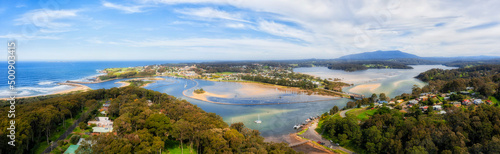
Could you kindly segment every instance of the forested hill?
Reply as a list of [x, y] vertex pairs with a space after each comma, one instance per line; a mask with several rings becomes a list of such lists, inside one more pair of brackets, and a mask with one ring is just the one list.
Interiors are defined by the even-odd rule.
[[440, 69], [432, 69], [425, 72], [419, 74], [416, 78], [426, 82], [433, 80], [443, 80], [448, 81], [460, 78], [468, 79], [471, 78], [499, 75], [500, 71], [500, 65], [478, 65], [480, 66], [476, 66], [468, 68], [463, 68], [446, 70]]
[[414, 69], [411, 67], [401, 63], [390, 61], [359, 61], [355, 62], [347, 62], [333, 63], [329, 65], [328, 66], [329, 69], [342, 70], [343, 70], [347, 72], [351, 72], [355, 71], [371, 69]]
[[468, 68], [463, 68], [447, 70], [439, 69], [432, 69], [422, 73], [415, 77], [430, 84], [422, 88], [422, 92], [431, 92], [432, 90], [436, 90], [442, 92], [454, 92], [466, 90], [466, 87], [474, 87], [474, 91], [480, 93], [478, 94], [486, 97], [494, 95], [498, 98], [500, 98], [500, 65], [481, 65]]
[[368, 52], [361, 53], [343, 56], [337, 59], [346, 60], [380, 60], [399, 59], [419, 58], [421, 57], [415, 55], [399, 51], [400, 50], [388, 51], [382, 51], [378, 50], [380, 51]]
[[[128, 86], [130, 87], [93, 90], [87, 92], [46, 99], [17, 105], [16, 110], [17, 115], [16, 120], [16, 147], [6, 144], [9, 140], [7, 136], [6, 128], [10, 126], [7, 118], [1, 118], [0, 123], [0, 144], [0, 153], [33, 153], [32, 149], [42, 143], [47, 144], [46, 140], [52, 140], [51, 136], [57, 133], [56, 129], [64, 120], [80, 114], [84, 109], [88, 109], [91, 114], [83, 114], [83, 120], [89, 120], [96, 116], [97, 109], [101, 107], [102, 102], [110, 100], [109, 115], [114, 122], [113, 129], [116, 134], [92, 136], [85, 139], [94, 141], [92, 147], [85, 142], [76, 152], [81, 153], [155, 153], [160, 150], [166, 153], [168, 144], [180, 142], [187, 147], [192, 147], [198, 153], [296, 153], [284, 143], [267, 143], [257, 130], [252, 130], [244, 127], [243, 123], [238, 123], [228, 126], [221, 117], [213, 113], [208, 113], [184, 100], [178, 99], [172, 96], [151, 90]], [[0, 114], [7, 115], [10, 107], [1, 107]]]

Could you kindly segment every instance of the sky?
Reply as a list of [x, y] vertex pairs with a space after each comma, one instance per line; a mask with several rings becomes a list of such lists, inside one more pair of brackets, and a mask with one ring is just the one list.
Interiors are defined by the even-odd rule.
[[[125, 60], [272, 60], [295, 59], [329, 59], [351, 54], [381, 50], [397, 50], [425, 57], [476, 56], [481, 55], [500, 56], [500, 0], [410, 0], [406, 1], [392, 0], [124, 0], [120, 1], [110, 0], [83, 1], [61, 0], [37, 0], [27, 1], [0, 1], [0, 43], [14, 39], [18, 41], [17, 54], [18, 60], [35, 61]], [[7, 54], [0, 54], [1, 59], [7, 59]], [[6, 42], [0, 49], [7, 50]]]

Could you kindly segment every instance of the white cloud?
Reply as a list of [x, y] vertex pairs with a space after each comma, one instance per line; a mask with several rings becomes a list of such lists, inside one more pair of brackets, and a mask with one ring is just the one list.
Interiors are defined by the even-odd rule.
[[[486, 29], [481, 29], [465, 33], [458, 33], [456, 30], [484, 23], [500, 22], [500, 10], [495, 7], [500, 5], [500, 1], [490, 0], [479, 3], [472, 1], [457, 1], [447, 0], [441, 1], [423, 0], [402, 1], [394, 0], [352, 1], [304, 0], [254, 0], [250, 1], [204, 0], [142, 0], [142, 3], [178, 4], [185, 3], [202, 5], [206, 4], [229, 5], [245, 10], [251, 10], [255, 12], [272, 14], [274, 18], [266, 19], [261, 22], [257, 23], [257, 30], [265, 32], [273, 35], [300, 39], [308, 42], [319, 49], [324, 48], [331, 48], [328, 53], [345, 53], [344, 49], [349, 49], [349, 52], [363, 52], [377, 50], [400, 49], [415, 53], [421, 56], [449, 56], [449, 52], [458, 52], [475, 54], [479, 51], [486, 51], [491, 54], [493, 50], [500, 50], [500, 45], [491, 40], [500, 38], [500, 33], [496, 31], [499, 25]], [[296, 28], [273, 21], [285, 21], [294, 23]], [[198, 16], [218, 16], [206, 11]], [[442, 27], [434, 26], [439, 23], [444, 23]], [[235, 27], [235, 24], [227, 27]]]
[[281, 24], [270, 21], [260, 21], [259, 24], [258, 29], [262, 31], [273, 35], [285, 37], [289, 37], [298, 39], [309, 42], [313, 42], [314, 40], [310, 34], [301, 30], [297, 29]]
[[238, 29], [244, 29], [248, 27], [244, 24], [240, 23], [229, 23], [225, 25], [226, 27]]
[[0, 35], [0, 38], [12, 39], [23, 40], [28, 40], [43, 39], [54, 40], [58, 40], [61, 38], [54, 36], [48, 36], [34, 35], [30, 35], [14, 34], [7, 34], [5, 35]]
[[175, 11], [177, 12], [186, 15], [187, 15], [204, 18], [213, 19], [220, 19], [236, 21], [243, 22], [249, 22], [249, 21], [242, 19], [242, 17], [238, 14], [230, 13], [216, 9], [214, 9], [209, 7], [205, 7], [203, 8], [194, 8], [180, 9]]
[[69, 31], [72, 25], [69, 23], [61, 21], [62, 20], [74, 18], [78, 16], [77, 14], [80, 10], [59, 10], [41, 9], [37, 9], [28, 12], [24, 14], [19, 18], [15, 19], [16, 24], [19, 25], [29, 25], [31, 24], [41, 29], [41, 32], [45, 31], [46, 32], [57, 32], [55, 31], [62, 32]]
[[145, 7], [146, 6], [127, 6], [115, 4], [109, 2], [103, 1], [102, 5], [108, 8], [110, 8], [120, 10], [125, 12], [126, 13], [138, 13], [143, 11], [141, 9]]
[[[278, 39], [239, 38], [226, 38], [222, 39], [208, 38], [169, 39], [161, 38], [153, 38], [155, 39], [137, 40], [125, 40], [118, 42], [105, 42], [99, 41], [93, 43], [117, 45], [127, 48], [133, 47], [134, 48], [138, 48], [142, 50], [145, 48], [152, 52], [161, 51], [166, 52], [170, 57], [191, 55], [191, 59], [198, 59], [199, 57], [206, 56], [212, 57], [211, 59], [228, 60], [233, 59], [255, 60], [256, 59], [300, 59], [303, 55], [304, 51], [308, 51], [309, 55], [328, 57], [328, 56], [323, 55], [325, 51], [305, 45], [299, 45]], [[210, 59], [210, 58], [205, 57], [201, 59]]]

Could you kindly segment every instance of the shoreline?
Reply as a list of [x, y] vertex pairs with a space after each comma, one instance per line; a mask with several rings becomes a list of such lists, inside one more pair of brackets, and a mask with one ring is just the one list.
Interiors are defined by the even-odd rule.
[[[69, 94], [71, 93], [80, 91], [81, 92], [85, 92], [91, 90], [93, 90], [89, 87], [84, 85], [73, 83], [57, 83], [60, 85], [65, 85], [72, 86], [73, 88], [61, 91], [60, 91], [53, 93], [41, 95], [27, 96], [17, 97], [14, 99], [20, 99], [36, 97], [44, 96], [57, 95]], [[7, 100], [11, 98], [9, 98], [0, 98], [0, 100]]]
[[142, 88], [152, 83], [154, 83], [158, 80], [164, 80], [166, 79], [157, 77], [153, 78], [143, 77], [144, 78], [133, 78], [129, 80], [122, 81], [116, 82], [114, 83], [118, 83], [123, 84], [118, 88], [126, 87], [130, 85], [131, 83], [127, 81], [144, 80], [149, 80], [153, 81], [151, 83], [147, 83], [139, 87]]
[[[317, 95], [315, 96], [329, 97], [333, 97], [329, 99], [320, 100], [304, 101], [296, 102], [276, 103], [265, 103], [255, 104], [257, 103], [249, 104], [240, 104], [226, 103], [211, 101], [206, 98], [207, 94], [209, 96], [215, 97], [213, 96], [222, 96], [226, 97], [226, 95], [215, 94], [208, 92], [203, 93], [205, 94], [197, 94], [193, 92], [192, 93], [193, 96], [188, 96], [186, 93], [187, 91], [197, 87], [198, 86], [198, 82], [195, 81], [196, 83], [197, 84], [193, 87], [183, 91], [182, 94], [186, 97], [197, 100], [204, 101], [210, 103], [225, 105], [271, 105], [290, 104], [307, 103], [316, 102], [329, 101], [334, 100], [338, 100], [342, 98], [343, 97], [333, 96], [329, 96]], [[261, 83], [250, 83], [254, 85], [266, 86], [268, 86], [264, 88], [270, 88], [269, 86], [276, 88], [278, 88], [274, 86], [280, 86], [278, 85], [271, 85], [273, 84], [267, 85], [261, 85]], [[291, 88], [295, 88], [298, 89], [302, 90], [302, 89], [294, 87]], [[197, 95], [202, 95], [200, 96], [195, 96]]]

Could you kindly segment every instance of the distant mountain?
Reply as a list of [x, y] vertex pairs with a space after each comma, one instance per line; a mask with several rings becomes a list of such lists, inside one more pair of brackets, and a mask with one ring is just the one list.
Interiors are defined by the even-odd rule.
[[421, 57], [415, 55], [403, 52], [398, 50], [390, 51], [382, 51], [378, 50], [380, 51], [368, 52], [367, 52], [356, 54], [348, 55], [337, 58], [340, 60], [380, 60], [399, 59], [416, 59]]

